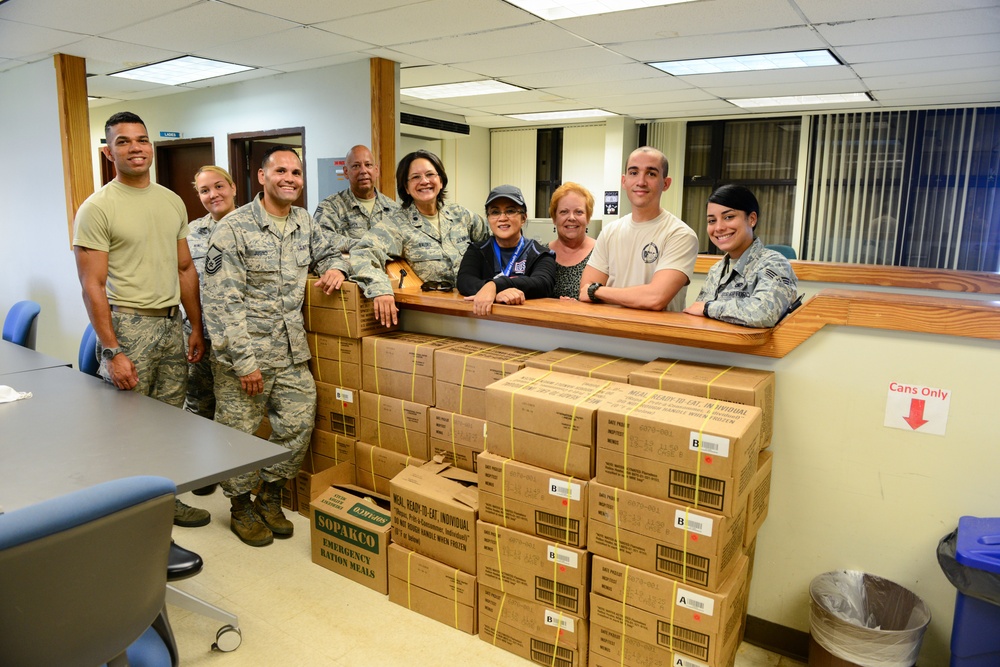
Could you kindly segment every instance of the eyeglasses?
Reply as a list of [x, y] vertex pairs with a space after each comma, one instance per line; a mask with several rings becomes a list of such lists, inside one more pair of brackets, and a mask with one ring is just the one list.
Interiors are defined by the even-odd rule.
[[421, 290], [425, 292], [435, 291], [448, 292], [452, 291], [454, 288], [451, 282], [444, 281], [430, 281], [422, 283]]
[[511, 208], [501, 210], [493, 208], [494, 209], [488, 209], [487, 215], [492, 218], [498, 218], [505, 215], [509, 218], [523, 214], [523, 210]]
[[408, 177], [408, 182], [416, 184], [420, 182], [425, 179], [429, 181], [433, 181], [439, 178], [439, 175], [435, 172], [428, 172], [421, 174], [413, 174]]

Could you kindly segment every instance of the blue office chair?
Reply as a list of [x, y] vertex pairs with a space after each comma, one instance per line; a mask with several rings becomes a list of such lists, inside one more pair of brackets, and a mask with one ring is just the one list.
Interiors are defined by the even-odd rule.
[[41, 308], [37, 302], [25, 300], [16, 303], [11, 307], [4, 321], [2, 336], [3, 340], [9, 341], [24, 347], [35, 349], [35, 339], [33, 326]]
[[78, 367], [80, 371], [93, 376], [98, 377], [99, 361], [97, 355], [97, 337], [92, 325], [88, 323], [82, 338], [78, 353]]
[[106, 482], [0, 515], [0, 664], [27, 667], [117, 665], [168, 667], [178, 665], [177, 651], [165, 608], [166, 574], [174, 508], [175, 484], [164, 477], [140, 476]]
[[773, 250], [778, 252], [788, 259], [793, 260], [797, 259], [797, 254], [795, 250], [792, 246], [779, 244], [769, 244], [764, 246], [768, 249]]

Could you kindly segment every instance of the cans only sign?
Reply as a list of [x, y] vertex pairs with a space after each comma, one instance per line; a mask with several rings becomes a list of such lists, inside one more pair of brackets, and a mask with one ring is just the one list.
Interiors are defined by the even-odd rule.
[[884, 426], [911, 431], [940, 435], [945, 435], [950, 406], [951, 390], [917, 385], [891, 380], [888, 385], [888, 391]]

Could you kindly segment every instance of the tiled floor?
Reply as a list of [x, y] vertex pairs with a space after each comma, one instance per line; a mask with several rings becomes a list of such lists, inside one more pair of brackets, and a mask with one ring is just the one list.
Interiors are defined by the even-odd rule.
[[[484, 642], [388, 602], [387, 598], [310, 562], [309, 520], [295, 513], [285, 512], [295, 524], [296, 536], [259, 549], [245, 546], [229, 531], [229, 503], [219, 489], [209, 497], [181, 496], [189, 504], [211, 510], [214, 519], [209, 526], [192, 529], [174, 527], [174, 539], [180, 544], [199, 553], [207, 561], [204, 570], [195, 577], [178, 583], [178, 587], [238, 615], [243, 637], [242, 645], [230, 654], [210, 650], [221, 623], [176, 607], [168, 608], [184, 667], [268, 667], [275, 665], [314, 667], [379, 666], [436, 667], [459, 664], [480, 667], [525, 667], [532, 663]], [[791, 667], [803, 664], [744, 643], [736, 662], [737, 667]]]

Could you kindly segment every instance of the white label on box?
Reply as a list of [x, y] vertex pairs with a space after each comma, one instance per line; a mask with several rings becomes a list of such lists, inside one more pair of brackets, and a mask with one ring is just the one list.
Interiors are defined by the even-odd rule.
[[581, 485], [579, 484], [553, 478], [549, 479], [549, 491], [550, 495], [577, 501], [581, 500]]
[[701, 515], [696, 515], [684, 510], [675, 510], [675, 519], [674, 524], [676, 528], [707, 537], [712, 537], [714, 520]]
[[714, 600], [705, 596], [683, 589], [678, 588], [675, 601], [676, 606], [683, 607], [702, 614], [710, 616], [714, 616]]
[[569, 632], [575, 632], [575, 622], [573, 618], [559, 612], [547, 609], [545, 610], [544, 621], [545, 625], [556, 627]]
[[705, 664], [685, 656], [682, 656], [675, 653], [672, 657], [671, 667], [708, 667]]
[[[730, 440], [727, 438], [702, 433], [701, 450], [703, 454], [716, 456], [729, 457]], [[695, 431], [691, 431], [690, 436], [689, 450], [696, 451], [699, 449], [699, 434]]]
[[347, 403], [353, 403], [353, 397], [354, 391], [338, 387], [335, 391], [335, 395], [337, 400]]
[[555, 545], [547, 545], [547, 561], [554, 562], [574, 569], [578, 569], [578, 554], [567, 549], [561, 549]]

